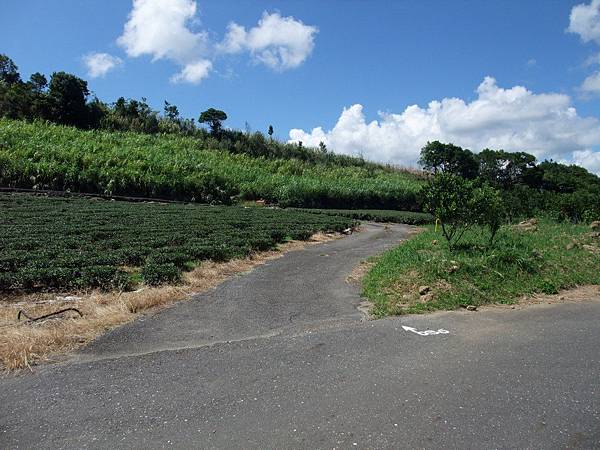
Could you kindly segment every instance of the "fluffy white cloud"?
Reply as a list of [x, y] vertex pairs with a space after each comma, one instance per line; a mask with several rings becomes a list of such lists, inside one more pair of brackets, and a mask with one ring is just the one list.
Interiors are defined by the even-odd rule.
[[93, 78], [102, 77], [106, 75], [110, 71], [122, 64], [122, 60], [119, 58], [106, 53], [91, 53], [83, 56], [83, 61], [87, 69], [89, 76]]
[[182, 70], [182, 71], [176, 74], [171, 77], [171, 82], [176, 83], [182, 82], [186, 82], [194, 84], [198, 83], [208, 76], [212, 68], [212, 62], [208, 60], [203, 59], [193, 63], [187, 64]]
[[575, 151], [573, 154], [573, 160], [576, 164], [586, 168], [592, 172], [594, 172], [600, 176], [600, 152], [596, 152], [589, 150]]
[[418, 159], [420, 150], [427, 141], [437, 140], [448, 142], [478, 151], [484, 148], [503, 149], [510, 151], [527, 151], [541, 158], [567, 159], [580, 162], [582, 158], [576, 159], [574, 152], [591, 152], [591, 156], [586, 157], [586, 165], [600, 154], [591, 150], [600, 144], [600, 122], [595, 118], [579, 117], [568, 95], [549, 93], [536, 94], [519, 85], [505, 90], [498, 86], [495, 79], [487, 76], [477, 89], [477, 98], [470, 103], [458, 98], [445, 98], [440, 101], [431, 101], [425, 109], [416, 105], [409, 106], [401, 113], [379, 113], [379, 119], [367, 123], [362, 105], [356, 104], [344, 110], [332, 130], [324, 131], [321, 126], [309, 132], [294, 128], [289, 132], [290, 142], [303, 141], [306, 145], [317, 146], [321, 140], [333, 151], [348, 154], [361, 154], [368, 159], [405, 165], [414, 165]]
[[315, 27], [307, 25], [292, 17], [283, 17], [277, 13], [270, 14], [265, 12], [256, 26], [248, 30], [234, 22], [230, 23], [224, 41], [217, 46], [218, 50], [224, 53], [237, 53], [245, 50], [250, 52], [256, 61], [262, 63], [275, 70], [284, 70], [297, 67], [303, 63], [313, 51], [315, 36], [319, 30]]
[[123, 48], [129, 57], [151, 56], [153, 60], [168, 59], [181, 66], [182, 70], [170, 79], [175, 82], [184, 82], [197, 83], [207, 76], [213, 65], [204, 57], [208, 52], [208, 35], [205, 31], [195, 32], [188, 26], [196, 19], [197, 7], [195, 0], [134, 0], [132, 9], [124, 28], [123, 34], [117, 39], [117, 43]]
[[587, 77], [584, 81], [581, 86], [581, 90], [587, 93], [596, 94], [600, 94], [600, 71], [599, 71]]
[[[567, 31], [578, 34], [584, 42], [594, 42], [600, 45], [600, 0], [592, 0], [590, 4], [579, 4], [572, 8], [570, 16], [570, 23]], [[600, 72], [596, 72], [585, 79], [580, 87], [581, 92], [588, 94], [600, 94]], [[591, 66], [600, 64], [600, 53], [591, 56], [585, 61], [585, 66]]]
[[117, 39], [117, 43], [123, 48], [129, 57], [151, 56], [153, 60], [166, 59], [173, 61], [181, 67], [181, 71], [170, 78], [172, 82], [198, 83], [209, 75], [213, 65], [211, 58], [217, 54], [229, 54], [248, 51], [254, 59], [276, 70], [290, 69], [301, 65], [311, 53], [314, 47], [314, 37], [317, 32], [316, 27], [308, 26], [292, 17], [283, 17], [277, 13], [269, 14], [265, 12], [256, 26], [248, 30], [233, 22], [229, 24], [225, 38], [221, 43], [210, 42], [207, 31], [195, 31], [190, 27], [196, 19], [197, 5], [195, 0], [133, 0], [133, 6], [121, 36]]
[[165, 58], [173, 60], [184, 64], [198, 57], [198, 53], [204, 49], [207, 39], [206, 32], [193, 33], [187, 26], [194, 19], [197, 9], [196, 2], [192, 0], [134, 0], [132, 10], [124, 27], [123, 34], [118, 38], [117, 43], [124, 48], [129, 57], [138, 57], [144, 55], [150, 55], [155, 60]]
[[570, 22], [567, 31], [578, 34], [584, 42], [594, 41], [600, 45], [600, 0], [593, 0], [588, 4], [579, 4], [572, 8], [570, 15]]

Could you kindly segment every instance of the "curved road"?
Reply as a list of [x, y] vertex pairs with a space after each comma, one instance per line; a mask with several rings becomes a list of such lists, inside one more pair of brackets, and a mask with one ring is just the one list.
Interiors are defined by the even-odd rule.
[[[519, 449], [600, 448], [600, 298], [580, 303], [535, 306], [520, 310], [489, 308], [476, 313], [446, 312], [365, 322], [356, 307], [361, 302], [357, 288], [345, 282], [349, 272], [362, 260], [406, 238], [409, 227], [368, 225], [363, 232], [343, 239], [292, 252], [193, 299], [110, 332], [65, 363], [37, 368], [33, 374], [0, 379], [0, 448], [395, 448]], [[417, 334], [430, 329], [438, 334]]]

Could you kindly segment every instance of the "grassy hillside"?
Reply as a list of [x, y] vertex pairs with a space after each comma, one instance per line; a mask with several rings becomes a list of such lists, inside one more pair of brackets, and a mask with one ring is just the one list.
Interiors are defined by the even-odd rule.
[[274, 159], [207, 149], [201, 140], [175, 135], [148, 135], [125, 132], [87, 131], [38, 122], [32, 123], [2, 119], [0, 123], [0, 186], [43, 189], [66, 190], [93, 193], [154, 197], [169, 199], [229, 203], [238, 199], [256, 199], [261, 198], [287, 206], [345, 208], [378, 208], [412, 210], [417, 209], [416, 195], [422, 181], [411, 174], [376, 165], [356, 166], [342, 166], [302, 161], [294, 158]]

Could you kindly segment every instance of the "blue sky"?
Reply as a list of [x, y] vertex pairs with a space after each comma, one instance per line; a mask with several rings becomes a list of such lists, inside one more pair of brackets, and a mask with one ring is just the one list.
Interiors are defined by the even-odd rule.
[[[145, 98], [158, 110], [165, 99], [177, 105], [184, 116], [195, 117], [206, 107], [217, 107], [229, 113], [228, 126], [264, 130], [272, 123], [280, 139], [297, 139], [313, 145], [322, 140], [334, 151], [363, 155], [371, 159], [413, 165], [419, 149], [428, 139], [446, 140], [478, 151], [487, 146], [531, 152], [540, 158], [574, 161], [600, 173], [600, 0], [444, 1], [260, 1], [150, 0], [60, 0], [6, 0], [0, 14], [0, 50], [15, 60], [24, 78], [36, 70], [48, 74], [61, 69], [88, 79], [91, 90], [106, 102], [120, 97]], [[97, 59], [95, 78], [84, 58], [104, 53], [104, 59]]]

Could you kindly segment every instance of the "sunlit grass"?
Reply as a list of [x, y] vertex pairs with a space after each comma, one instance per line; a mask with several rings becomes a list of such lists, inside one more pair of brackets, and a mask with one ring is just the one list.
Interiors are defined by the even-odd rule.
[[[510, 303], [522, 296], [537, 293], [553, 294], [560, 290], [586, 284], [600, 284], [600, 238], [594, 236], [588, 226], [540, 220], [536, 231], [519, 231], [510, 227], [501, 228], [494, 246], [487, 247], [487, 234], [478, 230], [469, 232], [457, 250], [452, 253], [440, 234], [431, 225], [410, 240], [387, 252], [379, 258], [364, 279], [364, 295], [374, 302], [373, 314], [378, 317], [395, 314], [416, 313], [441, 309], [454, 309], [462, 305], [480, 305], [488, 303]], [[420, 295], [419, 287], [427, 286], [431, 289], [426, 295]]]

